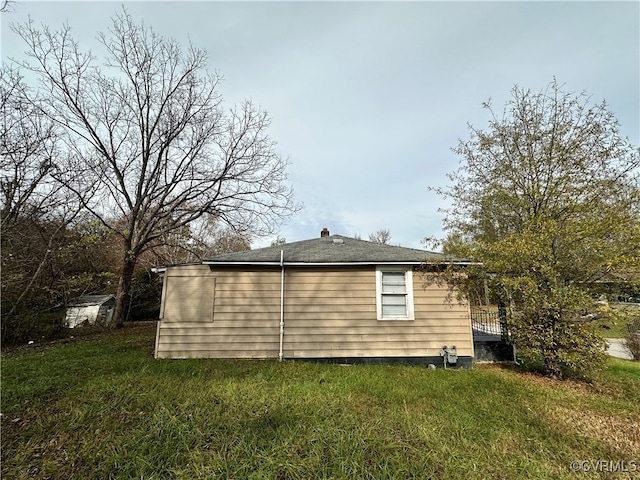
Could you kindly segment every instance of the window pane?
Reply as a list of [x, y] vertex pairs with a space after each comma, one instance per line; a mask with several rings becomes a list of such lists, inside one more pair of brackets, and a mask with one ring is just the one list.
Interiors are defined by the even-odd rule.
[[406, 293], [405, 276], [404, 272], [382, 272], [382, 293]]
[[403, 295], [383, 295], [382, 298], [382, 305], [406, 305], [406, 297]]
[[406, 292], [406, 287], [403, 285], [387, 285], [383, 284], [382, 287], [382, 293], [385, 294], [389, 293], [390, 294], [405, 294]]
[[386, 295], [382, 295], [381, 299], [382, 303], [382, 313], [383, 317], [407, 317], [406, 299], [406, 295]]
[[383, 284], [398, 284], [405, 285], [405, 276], [404, 272], [382, 272], [382, 280]]
[[405, 305], [382, 305], [382, 313], [383, 317], [405, 317], [407, 314]]

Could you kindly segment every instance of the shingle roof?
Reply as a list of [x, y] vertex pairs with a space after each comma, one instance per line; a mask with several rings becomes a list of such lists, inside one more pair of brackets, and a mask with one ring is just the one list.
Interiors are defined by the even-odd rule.
[[204, 259], [203, 264], [279, 264], [282, 250], [285, 263], [314, 264], [358, 263], [365, 264], [403, 263], [414, 264], [429, 262], [459, 261], [452, 257], [439, 253], [422, 250], [376, 243], [338, 235], [323, 237], [241, 252], [226, 254]]

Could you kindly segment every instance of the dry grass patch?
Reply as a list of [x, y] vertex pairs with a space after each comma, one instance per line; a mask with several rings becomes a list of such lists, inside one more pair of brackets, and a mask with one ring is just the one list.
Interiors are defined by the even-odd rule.
[[609, 448], [619, 454], [620, 458], [628, 461], [640, 459], [640, 415], [617, 416], [609, 415], [590, 409], [572, 409], [562, 406], [555, 406], [548, 411], [549, 423], [564, 431], [569, 431], [577, 436], [594, 438], [606, 443]]

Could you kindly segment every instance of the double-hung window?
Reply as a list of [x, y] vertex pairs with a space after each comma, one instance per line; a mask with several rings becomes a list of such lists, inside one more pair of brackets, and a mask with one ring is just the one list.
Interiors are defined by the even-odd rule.
[[414, 320], [412, 269], [385, 267], [376, 269], [377, 316], [378, 320]]

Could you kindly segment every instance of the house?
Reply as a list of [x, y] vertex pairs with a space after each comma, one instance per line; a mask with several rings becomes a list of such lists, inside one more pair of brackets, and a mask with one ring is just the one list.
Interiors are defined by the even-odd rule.
[[474, 352], [469, 305], [459, 301], [446, 285], [429, 281], [423, 273], [425, 264], [433, 269], [441, 268], [442, 262], [452, 260], [439, 253], [374, 243], [330, 233], [325, 227], [319, 238], [208, 258], [200, 264], [170, 266], [165, 268], [160, 317], [157, 330], [155, 358], [267, 358], [320, 360], [343, 363], [356, 362], [384, 363], [395, 362], [443, 365], [442, 346], [456, 347], [458, 366], [470, 366]]
[[85, 295], [76, 299], [69, 304], [64, 322], [64, 326], [70, 328], [87, 325], [108, 325], [111, 321], [115, 304], [115, 295]]

